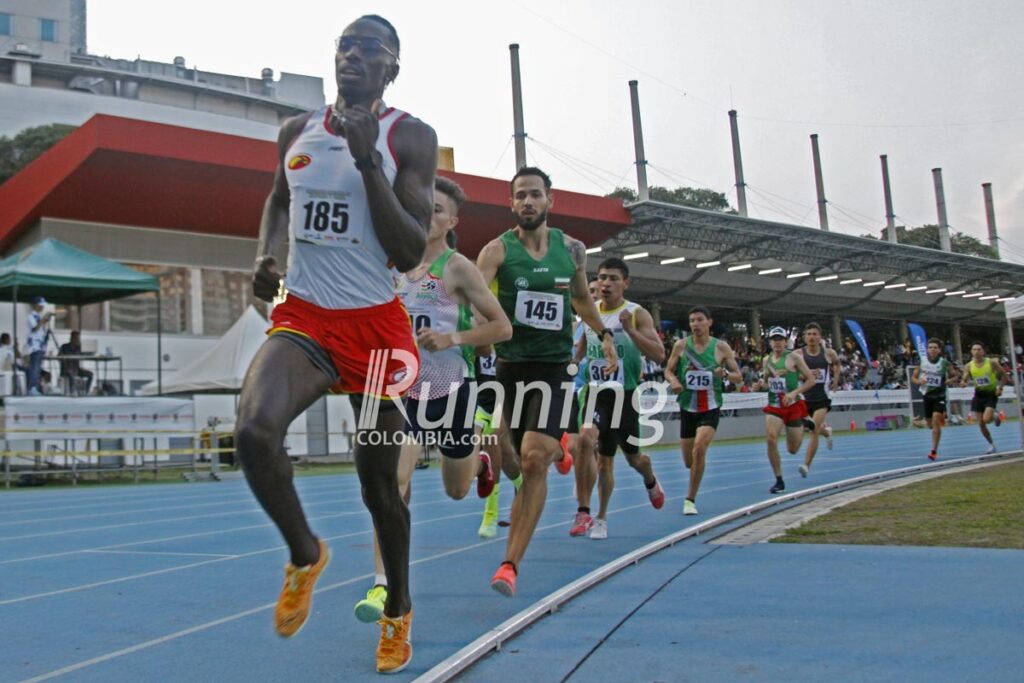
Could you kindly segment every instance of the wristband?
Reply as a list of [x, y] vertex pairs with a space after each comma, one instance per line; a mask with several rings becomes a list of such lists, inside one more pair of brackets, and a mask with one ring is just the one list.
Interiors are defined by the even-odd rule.
[[614, 333], [611, 329], [607, 328], [603, 328], [598, 334], [599, 338], [603, 341], [604, 337], [610, 337], [614, 340]]
[[365, 171], [380, 168], [382, 160], [381, 154], [376, 150], [372, 150], [369, 154], [364, 157], [355, 160], [355, 167], [361, 171]]

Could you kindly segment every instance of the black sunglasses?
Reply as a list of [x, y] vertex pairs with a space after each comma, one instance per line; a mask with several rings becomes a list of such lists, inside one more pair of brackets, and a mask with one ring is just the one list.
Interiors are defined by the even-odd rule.
[[340, 36], [335, 42], [338, 53], [347, 53], [357, 46], [364, 55], [369, 56], [379, 54], [382, 52], [387, 54], [399, 61], [398, 55], [386, 46], [379, 38], [366, 36]]

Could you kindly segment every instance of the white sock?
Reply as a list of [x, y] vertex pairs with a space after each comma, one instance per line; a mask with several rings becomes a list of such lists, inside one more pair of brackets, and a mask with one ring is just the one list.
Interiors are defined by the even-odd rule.
[[375, 574], [374, 585], [378, 585], [387, 586], [387, 582], [386, 575], [382, 574]]

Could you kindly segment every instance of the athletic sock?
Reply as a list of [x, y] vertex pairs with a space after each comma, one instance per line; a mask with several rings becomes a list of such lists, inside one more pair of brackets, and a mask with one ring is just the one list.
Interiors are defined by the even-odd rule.
[[644, 484], [646, 489], [650, 490], [654, 488], [657, 483], [657, 479], [652, 477], [652, 481], [648, 484], [645, 480]]
[[583, 513], [589, 515], [590, 513], [590, 508], [586, 506], [580, 506], [579, 505], [578, 510], [579, 513]]
[[374, 581], [374, 585], [379, 585], [387, 587], [387, 580], [386, 575], [382, 574], [375, 574]]
[[520, 489], [523, 482], [523, 476], [521, 472], [516, 478], [511, 480], [516, 491]]

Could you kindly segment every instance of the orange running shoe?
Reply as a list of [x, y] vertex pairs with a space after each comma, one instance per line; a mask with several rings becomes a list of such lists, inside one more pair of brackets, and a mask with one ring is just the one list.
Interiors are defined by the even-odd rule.
[[302, 567], [297, 567], [288, 562], [285, 568], [285, 580], [275, 608], [275, 629], [280, 636], [287, 638], [294, 636], [302, 629], [309, 615], [312, 599], [313, 589], [320, 575], [330, 560], [330, 552], [325, 542], [319, 539], [320, 557], [315, 564]]
[[506, 561], [501, 564], [492, 578], [491, 583], [492, 589], [506, 597], [514, 597], [516, 590], [517, 571], [513, 563]]
[[573, 458], [569, 450], [570, 433], [564, 432], [560, 440], [560, 444], [562, 452], [562, 458], [554, 463], [559, 474], [566, 475], [571, 471], [573, 463]]
[[381, 635], [376, 654], [378, 673], [396, 673], [402, 671], [409, 663], [412, 657], [411, 634], [411, 628], [412, 610], [405, 615], [397, 618], [392, 618], [382, 615], [378, 622], [381, 626]]

